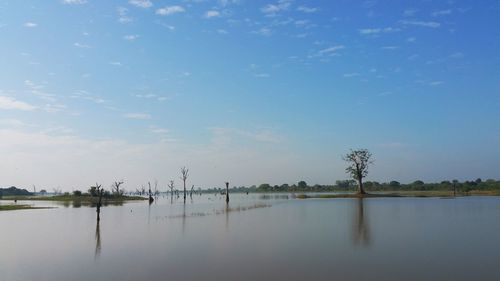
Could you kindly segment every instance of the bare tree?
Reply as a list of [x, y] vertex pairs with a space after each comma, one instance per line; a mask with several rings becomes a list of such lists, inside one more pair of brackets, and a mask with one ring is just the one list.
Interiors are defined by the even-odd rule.
[[158, 182], [155, 178], [154, 189], [154, 195], [156, 199], [158, 198], [159, 194], [158, 186]]
[[229, 203], [229, 182], [225, 182], [226, 188], [226, 203]]
[[172, 180], [170, 180], [168, 186], [169, 190], [170, 188], [171, 196], [173, 197], [174, 190], [175, 184], [174, 186], [174, 181]]
[[112, 192], [117, 196], [122, 196], [124, 192], [124, 190], [119, 188], [121, 187], [120, 186], [125, 183], [124, 182], [123, 180], [119, 181], [115, 181], [112, 185]]
[[364, 190], [363, 183], [363, 178], [367, 176], [368, 172], [368, 166], [374, 162], [371, 159], [372, 154], [366, 149], [362, 149], [354, 150], [351, 149], [350, 153], [349, 153], [342, 157], [344, 161], [348, 162], [349, 166], [346, 169], [346, 173], [350, 174], [351, 177], [358, 182], [358, 194], [367, 194]]
[[185, 168], [187, 167], [182, 167], [181, 170], [181, 177], [180, 177], [183, 182], [184, 194], [184, 204], [186, 200], [186, 181], [189, 175], [189, 169]]
[[97, 222], [101, 221], [100, 220], [100, 210], [102, 202], [102, 197], [104, 193], [104, 189], [101, 188], [101, 184], [100, 186], [97, 182], [96, 185], [91, 187], [91, 189], [95, 189], [97, 192], [98, 199], [96, 208], [97, 218]]

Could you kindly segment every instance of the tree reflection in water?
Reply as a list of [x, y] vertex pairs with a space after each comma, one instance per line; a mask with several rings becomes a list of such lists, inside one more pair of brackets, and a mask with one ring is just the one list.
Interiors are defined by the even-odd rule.
[[370, 234], [368, 222], [365, 217], [364, 208], [364, 200], [365, 199], [361, 198], [356, 199], [354, 226], [354, 230], [353, 241], [355, 245], [359, 245], [368, 246], [370, 243]]
[[101, 251], [101, 241], [100, 228], [100, 224], [98, 220], [96, 224], [95, 238], [96, 242], [95, 253], [94, 258], [97, 259], [100, 257]]

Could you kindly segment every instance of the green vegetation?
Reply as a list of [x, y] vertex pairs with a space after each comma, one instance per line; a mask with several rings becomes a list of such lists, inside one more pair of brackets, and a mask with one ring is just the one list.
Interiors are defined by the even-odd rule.
[[35, 207], [31, 205], [19, 204], [21, 205], [16, 204], [10, 205], [0, 205], [0, 211], [8, 211], [17, 210], [36, 209], [47, 209], [50, 207]]
[[32, 195], [32, 193], [27, 191], [26, 189], [19, 189], [13, 186], [12, 186], [8, 188], [0, 188], [0, 198], [4, 196], [13, 196], [22, 195], [26, 196], [28, 195]]
[[[92, 203], [98, 199], [98, 197], [91, 196], [90, 194], [75, 195], [68, 194], [70, 193], [66, 193], [61, 195], [47, 196], [4, 196], [1, 200], [21, 200], [44, 201], [75, 201]], [[126, 201], [139, 200], [146, 200], [148, 199], [140, 196], [115, 196], [108, 193], [108, 196], [104, 195], [102, 199], [104, 203], [122, 202]]]
[[[489, 179], [485, 181], [479, 179], [461, 182], [457, 181], [443, 181], [439, 183], [425, 183], [419, 180], [406, 184], [402, 184], [396, 181], [392, 181], [381, 183], [374, 181], [367, 181], [363, 183], [365, 191], [369, 193], [381, 193], [386, 194], [391, 193], [403, 196], [451, 196], [455, 190], [456, 195], [500, 195], [500, 180]], [[324, 192], [352, 193], [358, 190], [358, 184], [353, 180], [339, 180], [333, 185], [308, 185], [305, 181], [301, 181], [296, 184], [291, 185], [287, 184], [278, 185], [262, 184], [258, 186], [253, 186], [247, 187], [243, 186], [230, 188], [230, 192], [237, 193], [253, 192], [268, 193], [266, 192], [278, 193], [282, 192], [287, 193], [301, 193]], [[211, 193], [224, 191], [220, 188], [212, 188], [205, 191]]]

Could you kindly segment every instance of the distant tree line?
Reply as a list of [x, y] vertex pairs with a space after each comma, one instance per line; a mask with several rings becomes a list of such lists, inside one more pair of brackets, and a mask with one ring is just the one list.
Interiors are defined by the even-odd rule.
[[[382, 183], [375, 181], [367, 181], [363, 183], [365, 191], [441, 191], [445, 190], [450, 191], [464, 192], [466, 193], [472, 190], [486, 191], [493, 190], [500, 190], [500, 180], [489, 179], [484, 181], [479, 178], [475, 180], [460, 182], [457, 180], [448, 181], [443, 181], [439, 183], [426, 183], [420, 180], [417, 180], [411, 183], [403, 184], [397, 181], [384, 182]], [[315, 192], [350, 192], [358, 190], [358, 183], [354, 180], [337, 180], [334, 185], [309, 185], [304, 181], [300, 181], [296, 184], [271, 185], [266, 183], [259, 185], [234, 187], [230, 188], [230, 192]], [[224, 192], [224, 188], [210, 188], [205, 191], [211, 193], [218, 192]]]

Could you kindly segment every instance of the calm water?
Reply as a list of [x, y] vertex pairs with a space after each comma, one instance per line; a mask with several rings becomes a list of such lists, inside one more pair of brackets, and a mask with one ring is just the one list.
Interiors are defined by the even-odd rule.
[[297, 200], [281, 196], [233, 195], [228, 210], [222, 198], [211, 196], [196, 196], [185, 205], [163, 197], [149, 207], [145, 201], [103, 208], [101, 223], [96, 225], [94, 208], [65, 206], [47, 202], [36, 202], [37, 205], [60, 207], [47, 210], [25, 210], [0, 213], [0, 281], [114, 280], [118, 281], [137, 280], [416, 280], [500, 280], [500, 197], [473, 197], [453, 199], [393, 198], [363, 199]]

